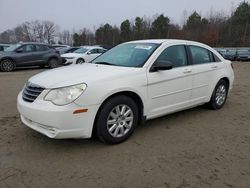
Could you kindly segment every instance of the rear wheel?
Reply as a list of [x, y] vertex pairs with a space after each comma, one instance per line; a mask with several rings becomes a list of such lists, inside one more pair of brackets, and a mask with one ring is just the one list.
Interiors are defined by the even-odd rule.
[[4, 60], [0, 62], [0, 67], [1, 71], [6, 72], [10, 72], [14, 70], [15, 68], [15, 64], [12, 60], [8, 59]]
[[112, 98], [105, 103], [101, 108], [98, 114], [96, 122], [96, 133], [98, 138], [103, 142], [110, 144], [115, 144], [120, 143], [124, 141], [131, 136], [135, 128], [138, 123], [138, 108], [135, 102], [129, 97], [123, 95], [119, 95]]
[[58, 59], [54, 58], [50, 58], [52, 59], [49, 59], [48, 64], [49, 68], [54, 68], [58, 67], [59, 63], [58, 64]]
[[217, 84], [213, 92], [213, 94], [209, 103], [209, 105], [211, 108], [215, 110], [220, 109], [223, 107], [226, 101], [229, 87], [228, 83], [224, 80], [220, 80]]

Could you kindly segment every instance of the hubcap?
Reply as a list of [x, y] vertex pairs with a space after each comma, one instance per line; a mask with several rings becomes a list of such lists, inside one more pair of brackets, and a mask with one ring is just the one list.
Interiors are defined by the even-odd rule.
[[80, 61], [79, 59], [77, 64], [82, 64], [84, 62], [81, 58]]
[[2, 62], [2, 66], [5, 71], [11, 71], [14, 67], [13, 68], [13, 63], [11, 61], [5, 60], [7, 61]]
[[57, 61], [55, 60], [51, 60], [50, 63], [50, 67], [54, 68], [57, 67]]
[[217, 105], [221, 106], [224, 102], [226, 98], [226, 91], [227, 93], [226, 88], [224, 85], [221, 85], [217, 88], [215, 98], [216, 96], [215, 100]]
[[110, 113], [107, 120], [107, 128], [110, 135], [117, 138], [121, 137], [127, 134], [131, 128], [133, 123], [134, 117], [133, 112], [130, 107], [124, 104], [122, 104], [113, 108]]

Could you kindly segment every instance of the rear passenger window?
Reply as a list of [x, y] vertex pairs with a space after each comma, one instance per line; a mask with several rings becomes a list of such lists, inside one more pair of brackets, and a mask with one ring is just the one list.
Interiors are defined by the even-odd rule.
[[36, 50], [39, 51], [47, 51], [48, 49], [48, 47], [44, 45], [36, 45]]
[[98, 49], [98, 53], [105, 53], [107, 51], [103, 49]]
[[177, 67], [186, 66], [187, 64], [187, 59], [185, 47], [182, 45], [175, 45], [177, 46], [172, 46], [165, 49], [160, 55], [156, 61], [168, 61], [172, 63], [173, 63], [173, 67]]
[[221, 62], [221, 61], [218, 57], [217, 55], [213, 54], [215, 62]]
[[90, 54], [98, 54], [98, 49], [92, 49], [90, 52]]
[[213, 59], [213, 54], [211, 52], [204, 48], [196, 46], [190, 46], [190, 50], [193, 64], [203, 64], [211, 62], [215, 61]]

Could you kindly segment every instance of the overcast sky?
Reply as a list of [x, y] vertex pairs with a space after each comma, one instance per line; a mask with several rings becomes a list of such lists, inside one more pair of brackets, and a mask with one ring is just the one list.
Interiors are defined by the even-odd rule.
[[[165, 16], [169, 16], [172, 22], [180, 24], [183, 22], [183, 13], [185, 9], [189, 15], [192, 11], [196, 10], [204, 16], [207, 16], [211, 10], [218, 11], [222, 11], [228, 14], [230, 14], [232, 7], [235, 7], [244, 0], [0, 0], [0, 32], [1, 32], [7, 29], [11, 29], [24, 21], [39, 20], [50, 20], [54, 22], [62, 29], [77, 30], [85, 27], [91, 29], [97, 27], [101, 24], [107, 23], [119, 25], [123, 20], [127, 19], [131, 20], [137, 16], [143, 17], [144, 15], [151, 17], [157, 14], [164, 13]], [[250, 0], [246, 1], [250, 2]]]

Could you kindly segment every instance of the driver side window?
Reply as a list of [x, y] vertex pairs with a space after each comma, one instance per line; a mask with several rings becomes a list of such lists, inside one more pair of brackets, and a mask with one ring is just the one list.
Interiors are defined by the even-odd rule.
[[33, 45], [25, 45], [19, 49], [22, 49], [22, 52], [31, 52], [35, 51], [35, 46]]
[[176, 46], [171, 46], [165, 49], [160, 55], [157, 59], [156, 61], [167, 61], [172, 63], [174, 68], [175, 67], [187, 66], [187, 56], [186, 51], [184, 45], [174, 45]]
[[98, 52], [98, 50], [97, 49], [93, 49], [91, 50], [90, 50], [89, 54], [97, 54]]

